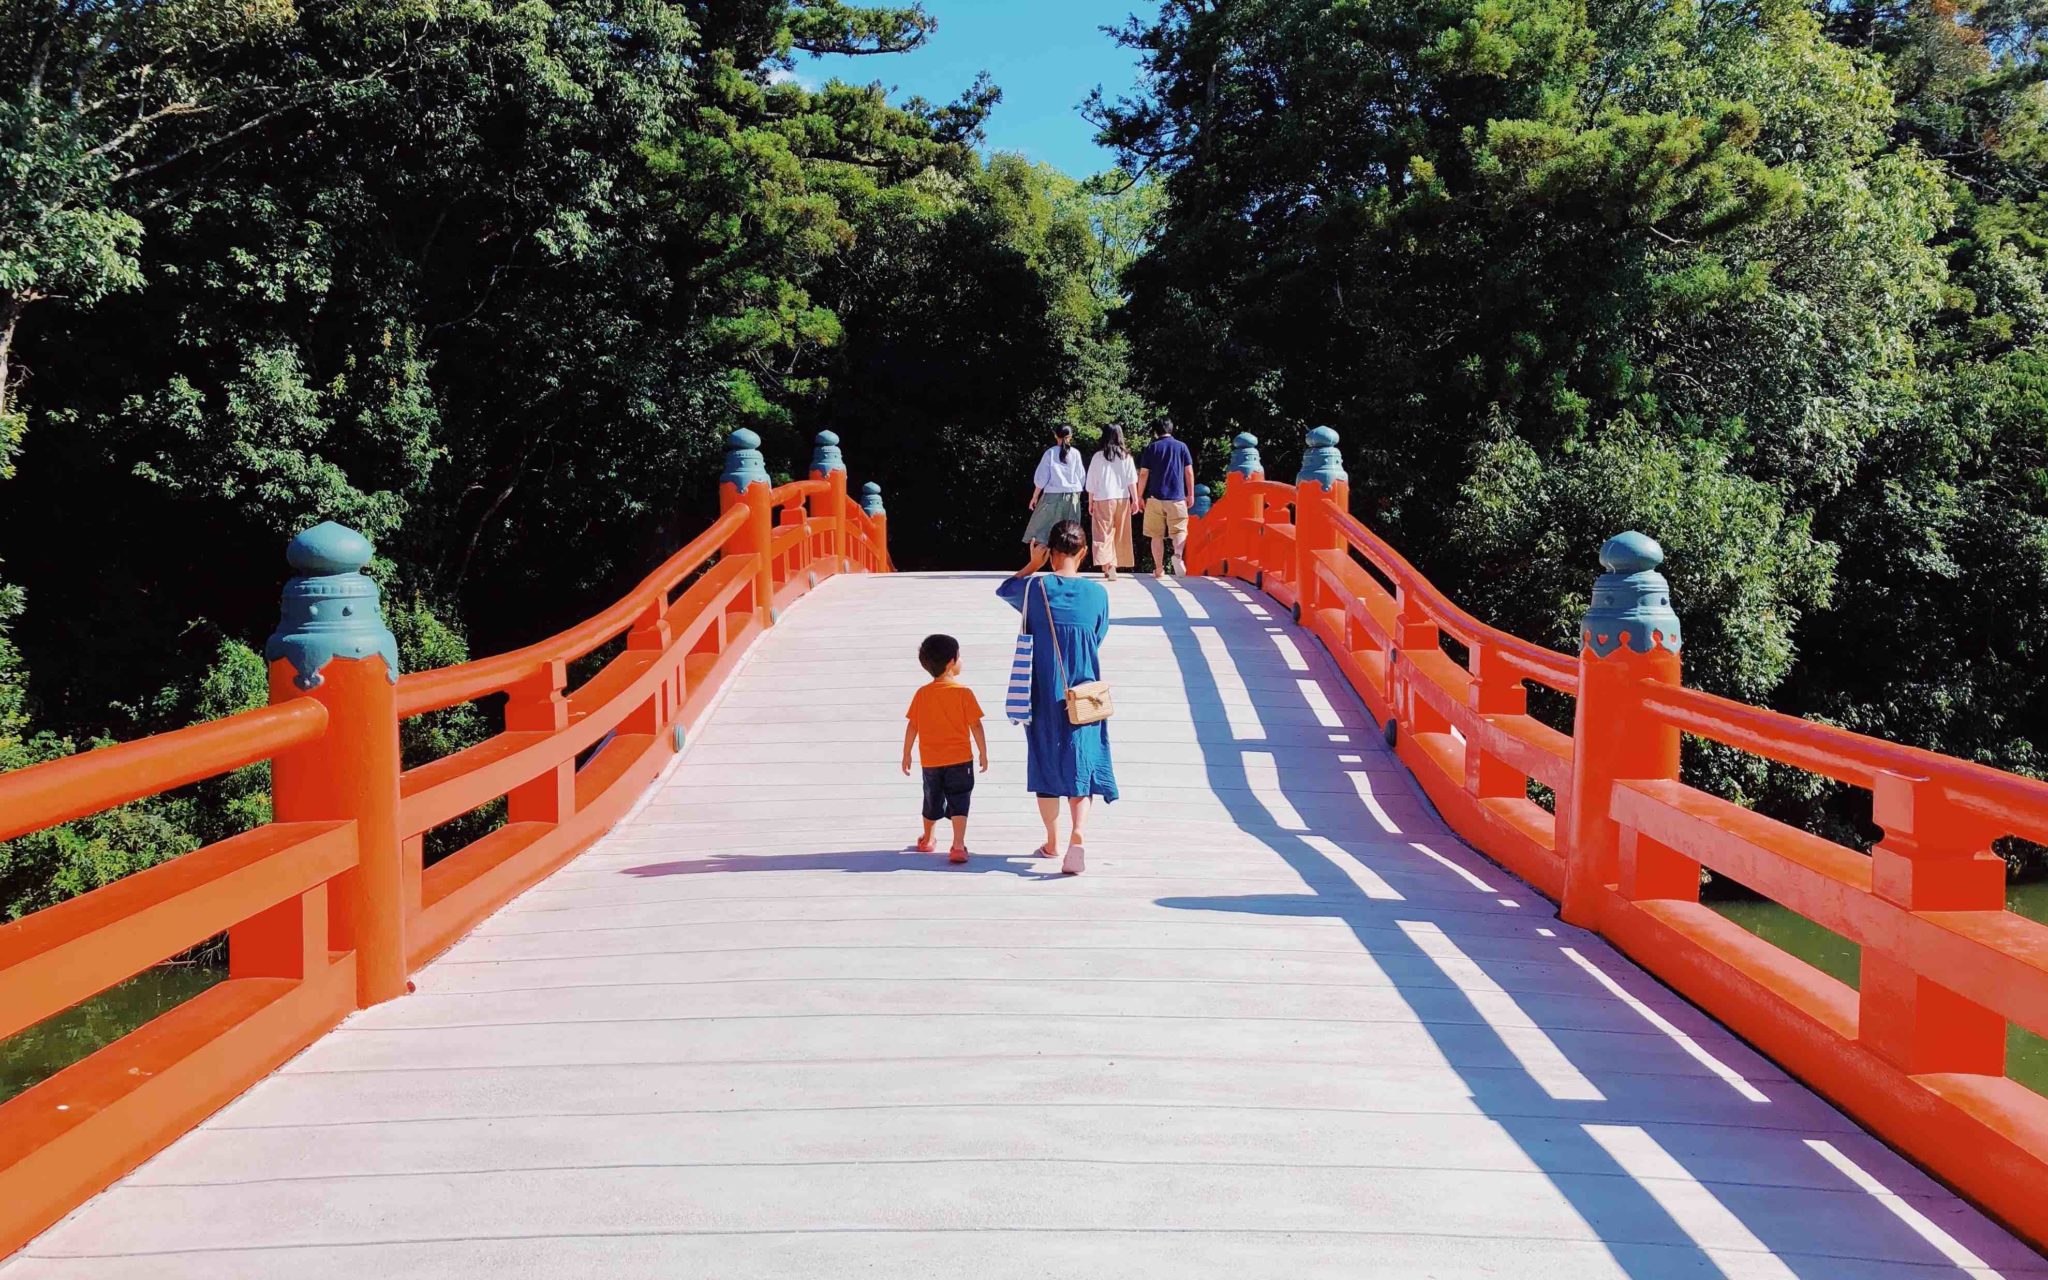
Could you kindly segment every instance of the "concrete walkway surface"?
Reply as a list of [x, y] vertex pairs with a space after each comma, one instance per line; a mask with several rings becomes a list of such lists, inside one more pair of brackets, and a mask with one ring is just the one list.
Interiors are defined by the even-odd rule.
[[[1459, 843], [1436, 818], [1318, 647], [1257, 593], [1219, 581], [1117, 583], [1105, 664], [1119, 708], [1110, 730], [1124, 801], [1094, 813], [1088, 874], [1064, 879], [1040, 859], [1019, 734], [1000, 717], [1015, 615], [994, 597], [994, 574], [830, 579], [765, 636], [685, 753], [631, 818], [420, 974], [417, 994], [363, 1013], [0, 1268], [0, 1280], [411, 1277], [1056, 1277], [1825, 1278], [2048, 1277], [2044, 1262], [1596, 939], [1559, 922], [1547, 901]], [[996, 760], [976, 791], [969, 866], [911, 852], [919, 790], [896, 766], [919, 640], [931, 630], [959, 636]]]

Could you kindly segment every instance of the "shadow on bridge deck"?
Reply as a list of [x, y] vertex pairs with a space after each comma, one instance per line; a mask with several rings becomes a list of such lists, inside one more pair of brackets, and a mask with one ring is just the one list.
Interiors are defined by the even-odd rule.
[[[1385, 791], [1420, 800], [1417, 788], [1362, 769], [1363, 753], [1312, 752], [1259, 787], [1243, 743], [1212, 738], [1203, 740], [1204, 776], [1239, 824], [1301, 876], [1308, 893], [1163, 898], [1159, 905], [1185, 910], [1341, 920], [1387, 975], [1484, 1115], [1540, 1170], [1632, 1278], [1696, 1275], [1832, 1277], [1986, 1272], [1986, 1256], [2031, 1269], [2041, 1260], [1858, 1131], [1826, 1104], [1739, 1045], [1595, 937], [1560, 923], [1542, 897], [1458, 845], [1438, 821], [1401, 825], [1365, 798]], [[1206, 584], [1185, 592], [1150, 582], [1195, 718], [1227, 719], [1226, 707], [1197, 630], [1244, 609], [1266, 635], [1311, 645], [1237, 584]], [[1387, 879], [1420, 857], [1443, 865], [1468, 892], [1446, 898], [1433, 884], [1414, 900]], [[1320, 678], [1266, 693], [1261, 705], [1317, 711], [1335, 673], [1304, 661]], [[1357, 796], [1346, 841], [1319, 836], [1304, 816], [1349, 792]], [[1903, 1215], [1894, 1207], [1907, 1198], [1929, 1201]], [[1327, 737], [1356, 744], [1357, 735], [1336, 731]]]
[[0, 1276], [841, 1276], [1849, 1277], [2048, 1276], [2048, 1265], [1590, 935], [1560, 924], [1543, 898], [1456, 842], [1421, 799], [1329, 662], [1263, 598], [1225, 583], [1121, 585], [1106, 658], [1121, 708], [1111, 730], [1126, 800], [1097, 815], [1089, 874], [1069, 881], [1025, 854], [1037, 838], [1014, 731], [990, 724], [998, 764], [977, 793], [970, 865], [904, 852], [916, 795], [894, 766], [918, 637], [937, 628], [959, 634], [985, 707], [998, 708], [1013, 621], [984, 574], [831, 579], [764, 639], [703, 732], [636, 813], [582, 858], [499, 914], [421, 975], [418, 995], [370, 1010], [37, 1242]]

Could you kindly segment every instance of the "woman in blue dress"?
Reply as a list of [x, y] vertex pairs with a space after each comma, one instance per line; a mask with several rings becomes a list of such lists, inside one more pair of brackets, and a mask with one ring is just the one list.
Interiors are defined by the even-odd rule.
[[1100, 796], [1110, 803], [1118, 798], [1106, 722], [1076, 726], [1068, 720], [1064, 697], [1066, 685], [1102, 679], [1098, 649], [1109, 627], [1109, 595], [1099, 583], [1079, 577], [1087, 537], [1080, 523], [1068, 519], [1052, 527], [1047, 540], [1053, 572], [1039, 576], [1021, 572], [1002, 583], [997, 594], [1023, 612], [1023, 628], [1033, 636], [1032, 718], [1027, 727], [1027, 785], [1036, 795], [1047, 838], [1036, 852], [1043, 857], [1058, 856], [1058, 817], [1061, 799], [1066, 799], [1071, 817], [1071, 834], [1061, 871], [1078, 875], [1085, 867], [1085, 828], [1092, 797]]

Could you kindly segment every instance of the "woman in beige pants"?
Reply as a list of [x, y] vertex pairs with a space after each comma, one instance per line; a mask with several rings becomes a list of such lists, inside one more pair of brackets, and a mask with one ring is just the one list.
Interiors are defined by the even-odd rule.
[[1109, 425], [1103, 431], [1101, 447], [1089, 463], [1085, 481], [1089, 510], [1092, 556], [1110, 582], [1116, 580], [1119, 568], [1132, 568], [1135, 562], [1132, 532], [1132, 522], [1137, 502], [1137, 471], [1119, 426]]

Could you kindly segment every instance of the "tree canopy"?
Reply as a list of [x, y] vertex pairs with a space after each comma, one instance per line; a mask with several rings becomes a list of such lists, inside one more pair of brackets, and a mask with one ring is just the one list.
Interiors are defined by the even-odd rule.
[[[1328, 422], [1343, 434], [1355, 501], [1451, 593], [1513, 631], [1569, 646], [1590, 585], [1589, 549], [1632, 526], [1661, 538], [1687, 627], [1690, 682], [2009, 768], [2039, 771], [2048, 695], [2038, 643], [2048, 570], [2047, 415], [2042, 414], [2044, 102], [2036, 9], [1995, 4], [1818, 9], [1789, 0], [1582, 5], [1568, 1], [1173, 0], [1118, 33], [1146, 70], [1139, 94], [1091, 102], [1105, 139], [1160, 180], [1166, 199], [1151, 249], [1130, 267], [1122, 319], [1141, 387], [1212, 439], [1246, 428], [1269, 438], [1268, 465], [1282, 471], [1304, 426]], [[1752, 762], [1702, 751], [1693, 771], [1719, 789], [1814, 824], [1854, 825], [1854, 805]]]

